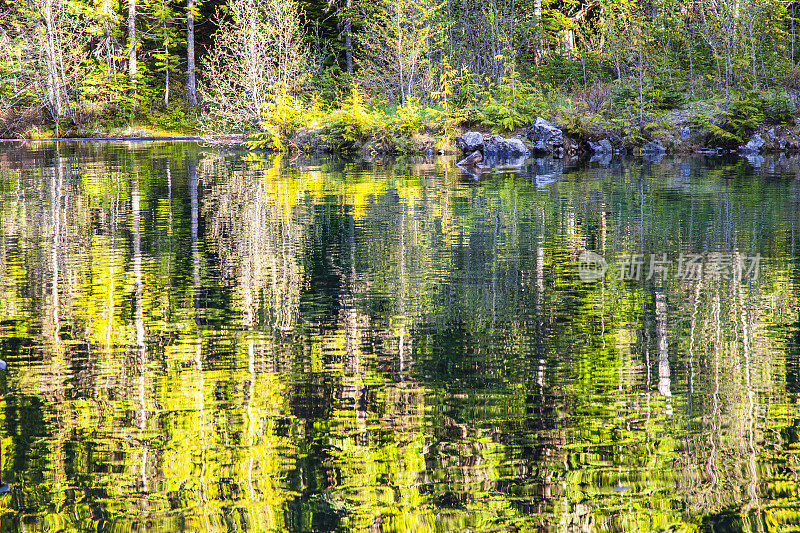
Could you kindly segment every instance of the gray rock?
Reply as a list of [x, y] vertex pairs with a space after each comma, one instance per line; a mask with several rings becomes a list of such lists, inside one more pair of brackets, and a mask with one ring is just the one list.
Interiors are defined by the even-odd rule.
[[290, 141], [290, 146], [300, 152], [308, 154], [319, 153], [324, 150], [325, 144], [319, 132], [320, 131], [312, 130], [302, 129], [293, 136]]
[[537, 158], [529, 160], [527, 169], [533, 177], [533, 182], [539, 187], [545, 186], [558, 181], [563, 172], [564, 165], [562, 161], [558, 159], [544, 158]]
[[478, 164], [483, 160], [483, 156], [480, 151], [477, 150], [457, 163], [458, 166], [467, 167], [474, 166]]
[[648, 162], [652, 164], [660, 164], [664, 156], [664, 152], [643, 152], [642, 155], [643, 160]]
[[741, 147], [741, 151], [745, 153], [752, 154], [757, 154], [764, 145], [765, 143], [764, 139], [758, 134], [754, 134], [748, 142], [748, 143]]
[[541, 153], [552, 153], [556, 147], [563, 146], [564, 139], [562, 130], [541, 117], [537, 118], [529, 130], [526, 135], [534, 144], [534, 152]]
[[644, 154], [662, 154], [667, 151], [658, 139], [650, 141], [641, 147], [641, 152]]
[[590, 157], [589, 162], [592, 163], [596, 163], [602, 167], [607, 167], [611, 164], [612, 156], [612, 152], [596, 152]]
[[483, 143], [483, 152], [487, 159], [490, 155], [499, 159], [526, 157], [531, 153], [522, 141], [514, 138], [506, 139], [498, 135], [493, 135]]
[[529, 156], [531, 152], [522, 140], [514, 138], [510, 139], [505, 140], [508, 152], [510, 156]]
[[471, 153], [477, 150], [482, 150], [483, 146], [483, 136], [480, 132], [467, 132], [457, 138], [456, 143], [457, 147], [465, 153]]
[[696, 150], [697, 155], [698, 154], [705, 155], [719, 155], [719, 153], [718, 149], [714, 148], [703, 148]]
[[746, 153], [742, 156], [747, 160], [749, 164], [755, 168], [761, 168], [765, 162], [765, 158], [757, 153]]
[[689, 138], [691, 135], [691, 130], [689, 126], [684, 126], [680, 131], [680, 135], [681, 139], [685, 140]]
[[611, 143], [608, 139], [604, 139], [596, 142], [589, 141], [589, 148], [591, 153], [595, 155], [606, 154], [612, 154], [613, 150]]

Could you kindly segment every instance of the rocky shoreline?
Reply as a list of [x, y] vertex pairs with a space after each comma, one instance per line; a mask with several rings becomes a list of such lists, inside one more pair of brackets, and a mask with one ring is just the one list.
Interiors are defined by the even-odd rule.
[[[483, 173], [519, 168], [530, 158], [546, 158], [556, 160], [578, 157], [593, 162], [606, 163], [616, 155], [639, 156], [652, 160], [658, 159], [667, 154], [699, 154], [708, 156], [736, 154], [751, 159], [756, 159], [767, 153], [800, 153], [800, 132], [797, 128], [782, 126], [767, 127], [751, 132], [746, 142], [735, 145], [718, 143], [707, 129], [677, 122], [652, 133], [646, 141], [640, 137], [637, 143], [630, 137], [624, 138], [612, 131], [597, 127], [588, 135], [578, 133], [539, 117], [530, 126], [518, 129], [507, 137], [476, 129], [458, 132], [456, 139], [437, 137], [433, 132], [419, 131], [399, 143], [381, 142], [369, 138], [351, 146], [348, 152], [366, 158], [396, 154], [417, 155], [460, 155], [459, 168], [476, 177]], [[333, 154], [342, 152], [328, 145], [321, 131], [300, 130], [284, 145], [290, 152], [306, 154]]]
[[786, 128], [772, 128], [753, 134], [746, 143], [735, 149], [705, 146], [698, 142], [703, 135], [702, 131], [693, 130], [688, 126], [682, 126], [674, 138], [665, 142], [660, 139], [653, 139], [636, 148], [625, 146], [617, 136], [612, 135], [596, 140], [587, 140], [572, 138], [557, 126], [540, 117], [525, 132], [509, 138], [472, 131], [463, 134], [457, 138], [456, 145], [465, 156], [457, 165], [472, 173], [485, 167], [506, 166], [520, 164], [530, 156], [559, 158], [586, 155], [593, 161], [607, 159], [616, 154], [625, 155], [639, 155], [651, 158], [662, 156], [668, 153], [697, 153], [707, 155], [717, 155], [738, 153], [746, 157], [754, 157], [763, 153], [800, 152], [800, 136]]

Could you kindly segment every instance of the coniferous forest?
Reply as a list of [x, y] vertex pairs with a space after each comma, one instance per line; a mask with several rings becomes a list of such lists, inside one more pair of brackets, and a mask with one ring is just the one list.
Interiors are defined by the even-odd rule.
[[581, 140], [612, 136], [633, 147], [654, 138], [668, 139], [677, 125], [687, 125], [703, 132], [702, 144], [738, 146], [760, 127], [791, 127], [800, 105], [800, 47], [796, 4], [774, 0], [699, 0], [694, 2], [610, 0], [381, 0], [373, 3], [342, 0], [17, 0], [3, 3], [0, 26], [0, 137], [36, 137], [206, 133], [255, 135], [261, 146], [279, 149], [314, 147], [343, 152], [369, 146], [403, 152], [452, 146], [455, 134], [468, 128], [504, 133], [528, 126], [541, 115]]

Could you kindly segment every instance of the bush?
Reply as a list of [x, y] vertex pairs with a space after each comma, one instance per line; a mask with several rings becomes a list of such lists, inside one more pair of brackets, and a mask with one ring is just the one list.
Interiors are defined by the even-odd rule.
[[708, 132], [709, 142], [720, 146], [732, 148], [743, 143], [750, 132], [762, 126], [765, 118], [763, 110], [765, 101], [757, 92], [746, 92], [729, 102], [728, 109], [713, 117], [703, 114], [697, 114], [692, 116], [689, 121], [691, 126], [699, 130]]
[[592, 112], [584, 101], [565, 98], [562, 102], [557, 105], [555, 109], [555, 122], [565, 131], [576, 138], [590, 140], [598, 140], [607, 134], [607, 130], [610, 125], [600, 114]]
[[394, 115], [390, 120], [388, 126], [394, 133], [404, 136], [408, 136], [420, 130], [426, 121], [426, 114], [424, 109], [420, 104], [418, 99], [412, 98], [406, 104], [401, 106], [396, 109]]
[[[551, 56], [537, 68], [536, 78], [539, 82], [556, 88], [563, 88], [584, 83], [584, 64], [578, 59], [574, 59], [564, 56]], [[614, 74], [612, 69], [594, 59], [587, 58], [585, 65], [587, 82], [592, 85], [599, 80], [612, 78]]]
[[576, 101], [583, 102], [591, 113], [597, 113], [607, 106], [610, 100], [612, 89], [611, 84], [601, 83], [597, 83], [586, 87], [575, 85], [572, 90], [572, 96]]
[[764, 120], [767, 124], [778, 125], [785, 125], [794, 123], [795, 107], [788, 94], [776, 92], [768, 95], [763, 101], [763, 109]]
[[363, 101], [363, 96], [357, 86], [353, 86], [349, 95], [337, 110], [330, 114], [323, 123], [321, 137], [329, 150], [345, 152], [358, 150], [365, 141], [386, 127], [386, 118], [380, 113], [374, 112], [367, 108]]
[[719, 120], [715, 121], [714, 117], [699, 113], [690, 117], [688, 121], [691, 128], [702, 132], [706, 132], [704, 141], [707, 143], [724, 147], [732, 147], [740, 144], [744, 141], [740, 136], [727, 130], [723, 125], [716, 124]]
[[[668, 110], [678, 108], [687, 102], [686, 95], [681, 87], [674, 87], [670, 84], [662, 80], [647, 83], [643, 88], [644, 106], [646, 110]], [[640, 96], [638, 84], [638, 80], [630, 79], [626, 82], [620, 81], [611, 91], [610, 99], [613, 109], [619, 110], [631, 106], [638, 108], [640, 104]]]
[[761, 95], [755, 92], [748, 92], [741, 95], [736, 99], [731, 101], [728, 107], [728, 111], [722, 115], [722, 122], [720, 126], [727, 131], [735, 135], [743, 141], [749, 132], [760, 127], [764, 122], [765, 118], [764, 111], [764, 100]]
[[166, 132], [175, 132], [182, 133], [193, 132], [196, 128], [197, 124], [192, 112], [186, 110], [179, 106], [175, 106], [167, 109], [162, 113], [148, 117], [151, 125]]
[[505, 87], [500, 90], [496, 98], [490, 96], [477, 113], [481, 123], [490, 128], [496, 133], [510, 132], [522, 126], [532, 123], [545, 107], [545, 101], [541, 94], [530, 85], [520, 83], [517, 88], [516, 94], [513, 93], [511, 87]]

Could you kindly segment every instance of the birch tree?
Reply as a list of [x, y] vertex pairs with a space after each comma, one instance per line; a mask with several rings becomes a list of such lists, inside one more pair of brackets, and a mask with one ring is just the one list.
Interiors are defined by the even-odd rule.
[[214, 37], [214, 45], [202, 65], [203, 83], [200, 88], [201, 94], [218, 120], [213, 124], [207, 124], [214, 129], [235, 129], [239, 131], [254, 129], [275, 102], [276, 95], [296, 92], [304, 81], [308, 58], [299, 8], [294, 0], [232, 0], [228, 5], [228, 17], [218, 16], [219, 29]]
[[197, 106], [196, 72], [195, 55], [195, 30], [194, 25], [196, 10], [196, 5], [194, 0], [187, 0], [187, 24], [186, 35], [187, 53], [187, 102], [190, 107]]
[[361, 70], [360, 75], [366, 88], [402, 104], [412, 97], [427, 97], [432, 87], [432, 82], [428, 68], [432, 42], [436, 33], [434, 21], [436, 6], [429, 0], [386, 0], [378, 5], [366, 19], [360, 41], [362, 54], [357, 62]]

